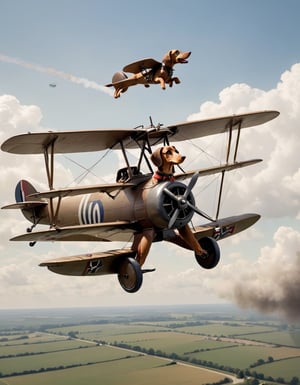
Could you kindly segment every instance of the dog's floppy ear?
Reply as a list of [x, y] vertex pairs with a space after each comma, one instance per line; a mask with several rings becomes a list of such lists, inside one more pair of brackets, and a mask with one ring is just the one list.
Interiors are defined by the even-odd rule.
[[169, 62], [171, 59], [172, 50], [171, 50], [166, 53], [165, 54], [163, 57], [162, 61], [165, 62]]
[[162, 161], [161, 152], [163, 148], [164, 147], [159, 147], [161, 148], [158, 148], [152, 153], [150, 158], [152, 162], [153, 162], [155, 166], [159, 168], [160, 167], [162, 166]]

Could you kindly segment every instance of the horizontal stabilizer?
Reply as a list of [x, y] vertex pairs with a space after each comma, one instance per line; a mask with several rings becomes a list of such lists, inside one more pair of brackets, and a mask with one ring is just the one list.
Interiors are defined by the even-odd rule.
[[104, 252], [98, 252], [67, 257], [57, 258], [43, 262], [38, 265], [48, 267], [49, 270], [56, 273], [66, 275], [80, 276], [87, 275], [87, 276], [100, 275], [114, 274], [118, 273], [119, 267], [123, 260], [129, 257], [133, 258], [135, 256], [135, 252], [130, 249], [121, 249], [117, 250], [112, 250]]
[[104, 85], [107, 87], [112, 87], [110, 86], [118, 87], [123, 86], [124, 88], [127, 87], [133, 86], [138, 84], [139, 83], [138, 79], [132, 78], [125, 78], [125, 79], [110, 83], [111, 84]]
[[51, 230], [38, 231], [22, 234], [11, 239], [11, 241], [26, 241], [30, 242], [47, 241], [108, 241], [120, 241], [128, 242], [132, 237], [132, 235], [135, 231], [135, 224], [130, 222], [122, 221], [115, 221], [117, 222], [112, 222], [96, 224], [71, 226], [49, 229]]
[[174, 176], [176, 180], [183, 180], [189, 178], [196, 173], [199, 173], [199, 176], [206, 176], [215, 174], [223, 172], [236, 170], [236, 169], [245, 167], [253, 165], [258, 163], [262, 161], [261, 159], [252, 159], [254, 160], [249, 160], [245, 161], [237, 162], [230, 164], [226, 164], [218, 166], [211, 167], [209, 168], [191, 171], [189, 171], [185, 173], [179, 174], [175, 174]]

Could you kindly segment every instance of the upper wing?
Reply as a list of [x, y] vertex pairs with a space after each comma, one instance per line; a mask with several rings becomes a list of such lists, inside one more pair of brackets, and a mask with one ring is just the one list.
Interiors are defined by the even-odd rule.
[[33, 133], [23, 134], [12, 137], [6, 140], [1, 147], [2, 151], [17, 154], [37, 154], [44, 153], [46, 148], [53, 144], [55, 153], [67, 153], [86, 152], [103, 150], [109, 148], [111, 148], [119, 142], [137, 133], [133, 128], [128, 130], [101, 130], [75, 131], [55, 132]]
[[126, 65], [123, 69], [124, 72], [135, 73], [137, 73], [143, 70], [150, 68], [151, 68], [162, 65], [161, 64], [161, 63], [151, 58], [145, 58], [147, 59], [142, 59], [136, 62]]
[[276, 111], [264, 111], [252, 113], [228, 116], [215, 119], [208, 119], [191, 122], [186, 122], [170, 126], [163, 128], [139, 129], [109, 130], [69, 131], [61, 132], [30, 133], [15, 136], [8, 139], [2, 144], [1, 149], [6, 152], [18, 154], [32, 154], [45, 153], [45, 149], [53, 145], [53, 151], [56, 153], [65, 153], [86, 152], [103, 150], [108, 148], [121, 149], [120, 142], [127, 148], [140, 148], [139, 140], [148, 139], [150, 145], [154, 145], [168, 137], [173, 141], [182, 141], [226, 132], [231, 126], [233, 129], [249, 127], [265, 123], [277, 117], [280, 113]]
[[240, 125], [240, 128], [245, 128], [263, 124], [275, 118], [279, 115], [279, 111], [263, 111], [259, 112], [249, 113], [223, 117], [187, 122], [181, 123], [176, 125], [168, 126], [169, 130], [174, 133], [171, 137], [171, 141], [180, 141], [213, 135], [227, 132], [230, 126], [231, 127], [236, 130]]
[[60, 227], [44, 231], [39, 231], [23, 234], [12, 238], [11, 241], [26, 241], [30, 242], [47, 241], [117, 241], [128, 242], [132, 237], [135, 232], [135, 223], [123, 221], [118, 221], [114, 222], [96, 224]]

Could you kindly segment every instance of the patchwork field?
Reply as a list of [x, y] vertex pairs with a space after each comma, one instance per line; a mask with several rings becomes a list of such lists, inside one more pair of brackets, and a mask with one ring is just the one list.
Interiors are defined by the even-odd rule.
[[300, 378], [300, 328], [295, 325], [291, 327], [274, 322], [259, 322], [239, 320], [237, 316], [229, 322], [226, 316], [222, 322], [218, 314], [218, 320], [210, 319], [201, 320], [201, 313], [192, 313], [178, 315], [170, 314], [155, 317], [151, 313], [151, 321], [147, 320], [147, 315], [140, 316], [126, 315], [87, 319], [86, 315], [62, 321], [50, 319], [34, 331], [38, 321], [34, 320], [33, 328], [19, 330], [1, 326], [0, 320], [0, 385], [50, 384], [59, 383], [76, 385], [88, 383], [92, 385], [100, 382], [106, 385], [120, 383], [128, 384], [137, 383], [144, 385], [179, 384], [194, 385], [215, 383], [221, 384], [226, 377], [228, 381], [243, 382], [243, 378], [259, 375], [259, 379], [265, 381], [277, 381], [288, 384]]

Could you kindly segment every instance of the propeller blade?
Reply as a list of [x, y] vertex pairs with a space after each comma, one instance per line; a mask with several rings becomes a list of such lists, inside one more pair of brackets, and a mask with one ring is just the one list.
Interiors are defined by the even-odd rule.
[[201, 216], [213, 222], [215, 220], [209, 216], [205, 213], [193, 205], [189, 202], [187, 200], [187, 205], [191, 208], [192, 208], [194, 212], [195, 212]]
[[176, 221], [180, 211], [179, 211], [178, 207], [174, 212], [170, 220], [168, 225], [168, 229], [171, 229]]
[[195, 185], [198, 179], [199, 175], [198, 171], [197, 173], [194, 174], [191, 179], [184, 194], [184, 199], [186, 199]]
[[178, 199], [176, 195], [172, 193], [169, 189], [165, 188], [163, 190], [166, 195], [167, 195], [171, 198], [176, 201], [178, 201]]

